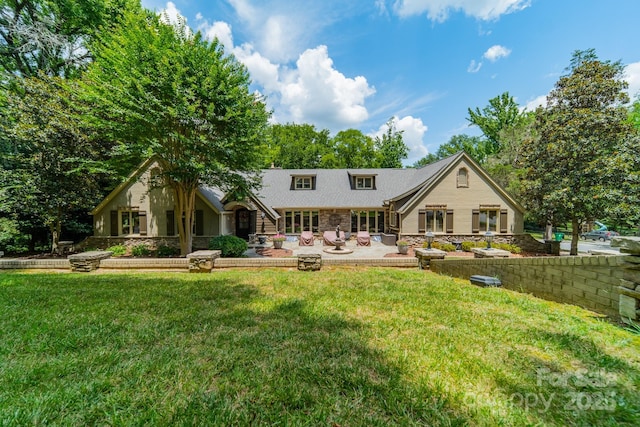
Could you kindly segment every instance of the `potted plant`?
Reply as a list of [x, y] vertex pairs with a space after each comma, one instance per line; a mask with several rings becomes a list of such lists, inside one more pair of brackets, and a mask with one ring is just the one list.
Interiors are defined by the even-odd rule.
[[408, 252], [409, 244], [407, 241], [403, 240], [398, 240], [396, 243], [398, 249], [398, 253], [403, 254], [407, 254]]
[[282, 247], [283, 242], [286, 240], [286, 236], [282, 234], [276, 234], [272, 239], [274, 248], [277, 249], [281, 249]]

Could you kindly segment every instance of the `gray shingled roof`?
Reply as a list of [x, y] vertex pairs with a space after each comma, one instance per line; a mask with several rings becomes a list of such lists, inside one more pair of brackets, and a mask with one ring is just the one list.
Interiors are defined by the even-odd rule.
[[[420, 168], [392, 169], [269, 169], [262, 171], [262, 188], [258, 191], [256, 196], [266, 207], [274, 209], [287, 208], [380, 208], [385, 201], [414, 192], [435, 176], [442, 170], [459, 158], [458, 154]], [[375, 188], [371, 190], [356, 190], [351, 188], [350, 175], [375, 175]], [[292, 176], [316, 176], [316, 188], [312, 190], [291, 190]], [[219, 200], [224, 197], [221, 191], [216, 189], [209, 189], [202, 192], [217, 208], [220, 204]], [[220, 197], [216, 203], [209, 198]]]

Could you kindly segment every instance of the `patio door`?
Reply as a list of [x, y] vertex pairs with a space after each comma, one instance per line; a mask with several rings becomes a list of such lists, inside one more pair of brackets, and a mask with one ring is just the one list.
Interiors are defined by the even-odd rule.
[[248, 240], [249, 238], [249, 234], [255, 234], [255, 217], [256, 219], [255, 211], [250, 211], [244, 208], [236, 210], [236, 220], [235, 235], [243, 239]]

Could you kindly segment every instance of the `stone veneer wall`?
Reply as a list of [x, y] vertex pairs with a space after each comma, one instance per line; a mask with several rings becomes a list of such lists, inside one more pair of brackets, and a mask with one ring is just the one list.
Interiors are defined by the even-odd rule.
[[620, 320], [619, 309], [620, 296], [618, 289], [624, 274], [621, 267], [626, 256], [566, 256], [562, 257], [538, 257], [497, 259], [431, 260], [431, 270], [440, 274], [466, 279], [473, 275], [493, 276], [500, 279], [503, 287], [512, 290], [532, 294], [537, 297], [562, 303], [574, 304]]
[[[133, 246], [143, 244], [151, 248], [157, 248], [160, 246], [166, 246], [180, 249], [179, 239], [177, 236], [173, 237], [101, 237], [91, 236], [74, 246], [76, 253], [87, 248], [94, 248], [105, 249], [112, 246], [122, 244], [126, 246]], [[193, 236], [193, 250], [204, 249], [208, 249], [209, 242], [214, 236]]]
[[[506, 243], [513, 244], [521, 248], [524, 252], [533, 253], [551, 253], [551, 249], [549, 244], [538, 241], [529, 234], [522, 234], [506, 235], [496, 234], [494, 240], [497, 243]], [[450, 234], [440, 235], [435, 235], [435, 241], [446, 243], [450, 243], [468, 241], [481, 242], [485, 242], [485, 236], [481, 234]], [[426, 240], [424, 235], [403, 235], [401, 239], [408, 241], [410, 245], [421, 247]]]
[[324, 231], [335, 231], [337, 225], [340, 224], [341, 230], [345, 232], [351, 231], [351, 210], [321, 210], [319, 213], [319, 218], [318, 231], [321, 236]]

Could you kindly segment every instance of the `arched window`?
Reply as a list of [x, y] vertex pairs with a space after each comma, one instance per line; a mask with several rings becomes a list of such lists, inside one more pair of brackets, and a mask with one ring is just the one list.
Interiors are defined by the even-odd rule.
[[468, 172], [466, 168], [461, 168], [458, 170], [457, 179], [457, 186], [458, 188], [463, 187], [468, 187]]

